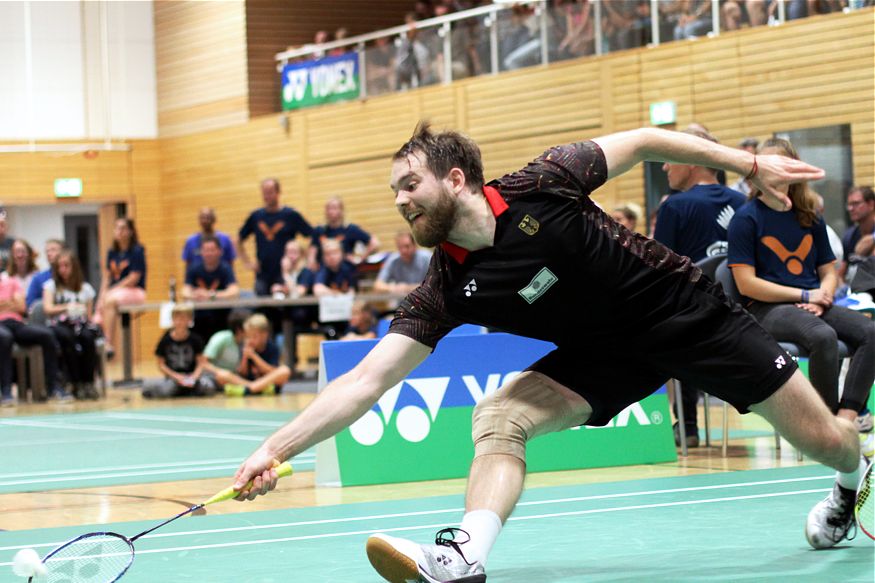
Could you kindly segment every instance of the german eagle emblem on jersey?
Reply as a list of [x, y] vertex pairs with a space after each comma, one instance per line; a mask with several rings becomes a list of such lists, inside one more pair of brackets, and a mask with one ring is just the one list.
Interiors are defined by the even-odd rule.
[[523, 232], [530, 236], [535, 235], [538, 231], [540, 226], [539, 222], [528, 214], [527, 213], [518, 226]]

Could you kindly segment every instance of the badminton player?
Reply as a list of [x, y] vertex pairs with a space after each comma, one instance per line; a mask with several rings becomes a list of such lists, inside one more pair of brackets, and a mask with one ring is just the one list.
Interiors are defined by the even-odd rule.
[[555, 343], [557, 348], [475, 407], [472, 424], [475, 452], [466, 492], [466, 510], [459, 527], [440, 530], [435, 544], [422, 544], [383, 535], [370, 536], [366, 548], [373, 567], [391, 583], [411, 581], [480, 583], [486, 580], [487, 555], [523, 489], [526, 441], [538, 435], [583, 424], [602, 426], [629, 404], [642, 399], [672, 377], [707, 389], [743, 413], [754, 411], [768, 420], [790, 443], [810, 457], [838, 470], [836, 488], [809, 515], [805, 534], [814, 548], [831, 547], [844, 538], [852, 521], [853, 501], [844, 494], [855, 489], [864, 465], [854, 424], [834, 417], [788, 355], [739, 305], [733, 303], [685, 257], [616, 223], [592, 202], [590, 193], [644, 159], [719, 168], [747, 177], [763, 195], [763, 203], [778, 210], [790, 209], [787, 184], [823, 178], [823, 170], [782, 156], [757, 156], [686, 134], [646, 128], [553, 148], [522, 169], [485, 185], [479, 148], [471, 139], [452, 131], [437, 133], [422, 123], [392, 159], [391, 184], [396, 206], [421, 246], [437, 246], [425, 281], [399, 305], [388, 333], [354, 369], [328, 385], [307, 409], [268, 439], [240, 467], [234, 480], [239, 499], [251, 499], [276, 487], [271, 467], [345, 428], [366, 412], [387, 389], [404, 379], [451, 329], [465, 321]]

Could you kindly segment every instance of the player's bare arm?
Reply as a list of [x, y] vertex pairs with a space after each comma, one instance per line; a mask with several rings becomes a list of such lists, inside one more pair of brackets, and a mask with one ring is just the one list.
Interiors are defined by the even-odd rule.
[[274, 488], [276, 484], [276, 475], [271, 470], [275, 464], [290, 458], [317, 443], [332, 436], [351, 424], [368, 410], [384, 392], [402, 380], [430, 354], [431, 348], [403, 335], [391, 333], [385, 336], [357, 366], [328, 385], [303, 412], [268, 438], [240, 467], [235, 476], [235, 489], [241, 490], [248, 480], [253, 479], [252, 489], [241, 491], [238, 500], [251, 499]]
[[755, 187], [764, 193], [763, 202], [776, 210], [790, 209], [792, 205], [782, 187], [792, 183], [823, 178], [824, 170], [806, 163], [783, 156], [773, 155], [753, 155], [743, 150], [723, 146], [689, 134], [652, 128], [643, 128], [609, 135], [593, 140], [603, 149], [608, 167], [608, 179], [613, 178], [627, 171], [644, 160], [695, 165], [728, 170], [743, 176], [749, 176]]

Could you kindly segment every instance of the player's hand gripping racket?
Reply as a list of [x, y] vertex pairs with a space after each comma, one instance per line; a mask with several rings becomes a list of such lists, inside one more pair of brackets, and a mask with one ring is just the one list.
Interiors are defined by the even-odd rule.
[[[202, 503], [191, 507], [174, 517], [129, 538], [115, 532], [91, 532], [72, 539], [50, 552], [42, 561], [46, 571], [45, 575], [29, 578], [28, 583], [111, 583], [119, 580], [128, 570], [134, 559], [135, 552], [133, 543], [138, 539], [178, 519], [208, 505], [234, 498], [239, 493], [229, 486]], [[275, 467], [278, 477], [284, 477], [292, 474], [293, 470], [290, 462], [285, 462]], [[251, 480], [244, 489], [252, 488]]]
[[855, 516], [860, 529], [870, 538], [875, 539], [875, 493], [873, 493], [873, 481], [875, 481], [875, 477], [873, 477], [873, 463], [870, 463], [862, 479], [859, 487], [855, 504]]

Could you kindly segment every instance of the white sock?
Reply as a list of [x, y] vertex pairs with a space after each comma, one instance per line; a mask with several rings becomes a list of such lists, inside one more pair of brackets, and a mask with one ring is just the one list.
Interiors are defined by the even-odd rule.
[[467, 561], [471, 563], [478, 562], [485, 566], [488, 555], [502, 528], [502, 523], [499, 517], [495, 512], [488, 510], [477, 510], [465, 513], [460, 528], [470, 534], [470, 541], [462, 545], [461, 548]]
[[859, 463], [858, 467], [855, 471], [847, 473], [837, 472], [836, 476], [836, 480], [841, 487], [856, 492], [863, 474], [867, 466], [865, 459], [861, 457]]

